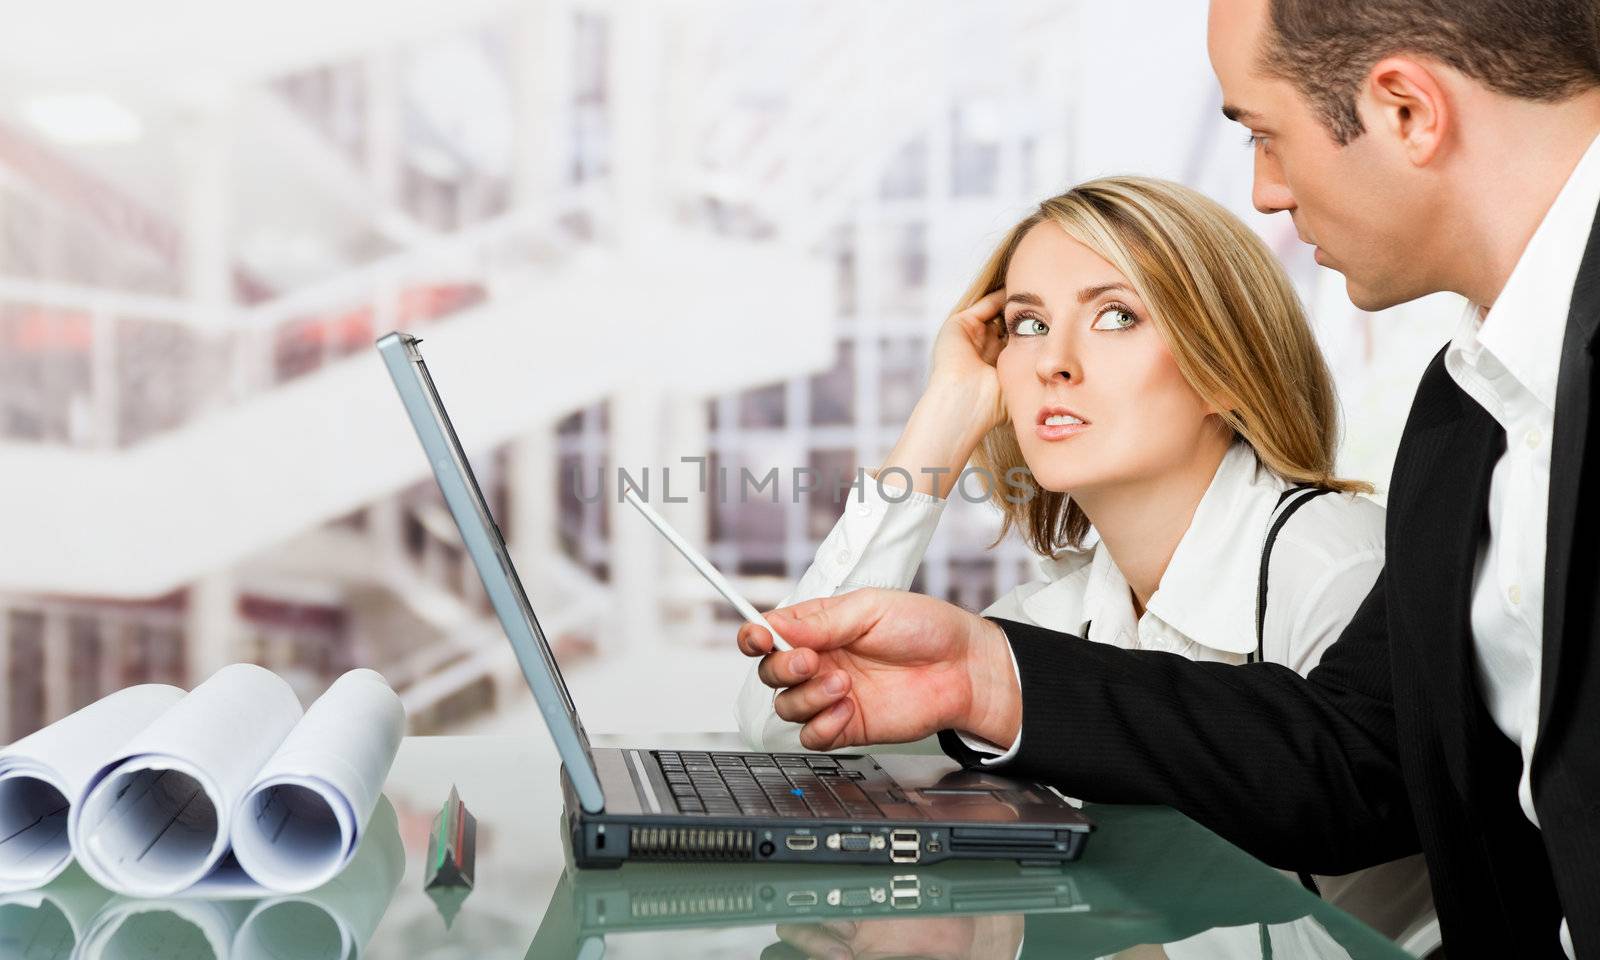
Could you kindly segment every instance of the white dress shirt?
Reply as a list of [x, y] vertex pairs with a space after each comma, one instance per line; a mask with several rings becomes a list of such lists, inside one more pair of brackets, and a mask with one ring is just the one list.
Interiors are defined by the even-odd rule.
[[[1135, 616], [1130, 586], [1103, 544], [1039, 560], [1042, 578], [1017, 587], [983, 611], [984, 615], [1033, 624], [1125, 648], [1168, 651], [1195, 660], [1244, 663], [1256, 647], [1256, 597], [1260, 558], [1270, 517], [1288, 483], [1263, 466], [1247, 443], [1234, 443], [1221, 462], [1143, 615]], [[1384, 560], [1384, 512], [1377, 504], [1359, 497], [1334, 494], [1312, 499], [1282, 528], [1274, 548], [1264, 636], [1265, 658], [1305, 674], [1342, 632], [1377, 578]], [[863, 483], [817, 551], [814, 561], [781, 606], [864, 587], [908, 589], [944, 509], [945, 501], [901, 488], [885, 480], [898, 502], [882, 496], [874, 483]], [[1324, 896], [1390, 936], [1398, 938], [1431, 915], [1431, 897], [1419, 855], [1342, 877], [1318, 879]], [[774, 694], [752, 669], [739, 693], [736, 713], [742, 734], [755, 750], [799, 751], [799, 725], [778, 718], [771, 707]], [[1000, 763], [1015, 753], [1020, 737], [1005, 754], [989, 762]]]
[[[1492, 471], [1488, 508], [1489, 532], [1475, 568], [1471, 612], [1475, 671], [1485, 704], [1496, 726], [1521, 749], [1522, 771], [1516, 788], [1521, 809], [1536, 827], [1539, 823], [1531, 792], [1530, 772], [1540, 706], [1550, 452], [1560, 358], [1574, 286], [1600, 197], [1600, 142], [1598, 138], [1587, 150], [1526, 247], [1491, 310], [1470, 304], [1445, 355], [1446, 371], [1506, 432], [1506, 449]], [[1575, 955], [1565, 920], [1559, 934], [1569, 958]]]

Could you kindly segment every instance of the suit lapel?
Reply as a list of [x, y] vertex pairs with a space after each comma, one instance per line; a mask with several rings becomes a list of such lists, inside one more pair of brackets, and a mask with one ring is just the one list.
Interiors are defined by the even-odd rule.
[[[1590, 234], [1573, 292], [1559, 368], [1551, 454], [1545, 578], [1545, 600], [1538, 735], [1541, 739], [1559, 689], [1557, 684], [1563, 648], [1568, 634], [1567, 614], [1575, 544], [1590, 424], [1593, 381], [1593, 340], [1600, 321], [1600, 216]], [[1574, 622], [1573, 629], [1586, 633], [1591, 624]]]
[[[1481, 544], [1486, 534], [1488, 492], [1494, 466], [1504, 449], [1504, 433], [1490, 415], [1446, 376], [1440, 387], [1455, 404], [1451, 414], [1443, 417], [1443, 401], [1431, 421], [1417, 426], [1405, 443], [1406, 457], [1396, 467], [1396, 489], [1389, 516], [1400, 519], [1388, 537], [1389, 559], [1386, 574], [1396, 578], [1408, 600], [1391, 607], [1391, 614], [1404, 623], [1403, 635], [1414, 640], [1423, 687], [1429, 691], [1429, 707], [1439, 719], [1438, 729], [1452, 773], [1465, 796], [1470, 787], [1469, 749], [1476, 740], [1483, 714], [1476, 683], [1470, 619], [1473, 579]], [[1399, 488], [1402, 468], [1407, 481], [1403, 495]]]

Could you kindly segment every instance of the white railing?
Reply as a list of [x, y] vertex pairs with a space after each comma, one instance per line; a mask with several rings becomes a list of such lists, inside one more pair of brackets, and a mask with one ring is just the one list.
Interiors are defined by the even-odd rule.
[[399, 326], [424, 327], [491, 299], [515, 265], [536, 258], [556, 258], [576, 244], [546, 225], [549, 220], [519, 213], [498, 218], [402, 251], [254, 307], [206, 310], [198, 302], [58, 283], [0, 276], [0, 440], [100, 449], [125, 447], [183, 425], [199, 414], [234, 404], [368, 349], [376, 337]]

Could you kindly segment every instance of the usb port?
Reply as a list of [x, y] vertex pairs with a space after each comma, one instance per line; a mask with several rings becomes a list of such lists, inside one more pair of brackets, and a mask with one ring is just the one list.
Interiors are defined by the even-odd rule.
[[890, 895], [892, 904], [895, 909], [916, 909], [920, 907], [921, 901], [920, 879], [916, 874], [910, 875], [897, 875], [892, 878], [890, 889]]
[[891, 861], [898, 863], [908, 863], [917, 862], [920, 858], [921, 846], [920, 831], [907, 829], [898, 829], [891, 832]]
[[811, 835], [789, 835], [785, 840], [785, 845], [789, 850], [798, 851], [810, 851], [815, 850], [818, 844], [817, 836]]

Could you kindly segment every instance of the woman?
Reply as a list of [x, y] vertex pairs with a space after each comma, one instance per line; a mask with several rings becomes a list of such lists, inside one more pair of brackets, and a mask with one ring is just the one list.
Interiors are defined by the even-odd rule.
[[[1042, 579], [1022, 585], [983, 612], [1124, 647], [1163, 650], [1198, 660], [1244, 663], [1259, 656], [1307, 673], [1340, 634], [1371, 587], [1383, 564], [1383, 510], [1355, 494], [1371, 486], [1334, 475], [1337, 417], [1331, 377], [1291, 284], [1264, 244], [1228, 211], [1189, 189], [1160, 180], [1122, 177], [1090, 181], [1046, 202], [1009, 232], [937, 338], [928, 384], [892, 453], [844, 514], [783, 606], [863, 586], [908, 589], [947, 498], [970, 458], [990, 480], [1005, 534], [1016, 527], [1041, 557]], [[1324, 893], [1392, 936], [1402, 933], [1427, 905], [1426, 882], [1419, 857], [1323, 883]], [[738, 720], [747, 741], [762, 750], [798, 750], [798, 727], [773, 714], [773, 694], [752, 671], [739, 695]], [[1277, 527], [1266, 578], [1261, 575], [1270, 526]]]

